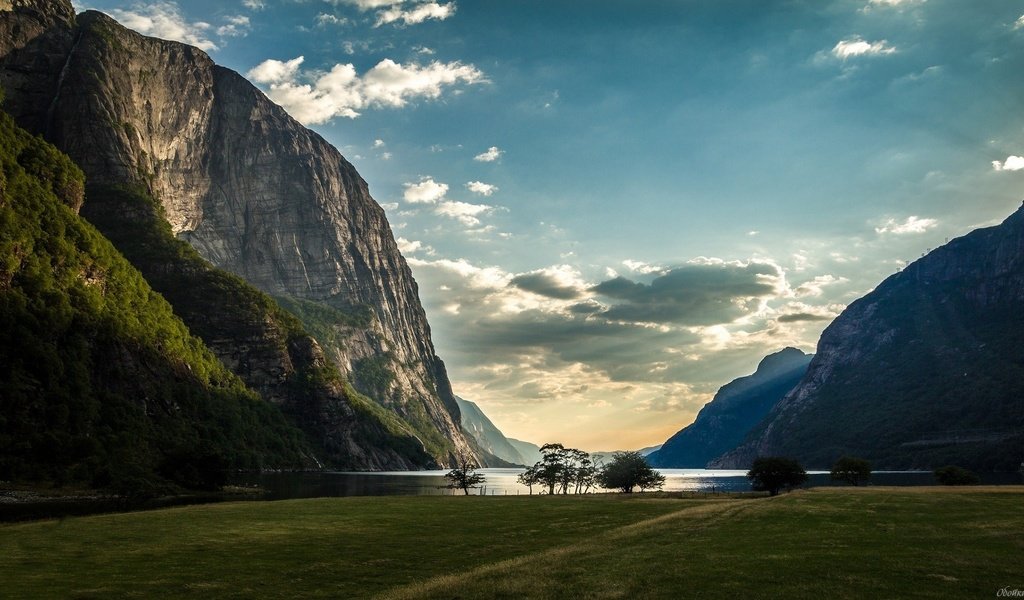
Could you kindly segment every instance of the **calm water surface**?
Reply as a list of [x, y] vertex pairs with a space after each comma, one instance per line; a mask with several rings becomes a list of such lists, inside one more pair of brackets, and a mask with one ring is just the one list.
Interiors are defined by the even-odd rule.
[[[269, 500], [299, 498], [345, 496], [419, 495], [462, 494], [461, 490], [444, 489], [446, 471], [417, 471], [413, 472], [385, 472], [363, 473], [344, 472], [251, 474], [240, 476], [234, 483], [259, 486], [266, 491], [264, 497]], [[666, 478], [665, 491], [729, 492], [750, 491], [750, 485], [743, 470], [665, 469], [658, 469]], [[517, 483], [516, 478], [524, 469], [481, 469], [487, 482], [470, 493], [485, 495], [506, 495], [529, 494], [528, 488]], [[875, 472], [872, 476], [871, 485], [895, 485], [906, 486], [935, 485], [932, 472]], [[1020, 474], [986, 475], [983, 483], [996, 484], [1020, 484]], [[811, 470], [808, 486], [830, 485], [828, 472]], [[534, 493], [540, 493], [540, 487], [534, 486]]]

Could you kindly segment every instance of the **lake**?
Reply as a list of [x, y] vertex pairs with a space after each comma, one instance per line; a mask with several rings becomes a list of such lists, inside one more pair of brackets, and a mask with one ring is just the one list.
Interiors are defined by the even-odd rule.
[[[445, 471], [385, 472], [341, 472], [244, 474], [233, 479], [232, 483], [244, 485], [256, 485], [266, 490], [262, 497], [269, 500], [300, 498], [346, 496], [403, 495], [437, 495], [462, 494], [461, 490], [443, 489]], [[665, 469], [657, 469], [667, 478], [663, 491], [729, 492], [750, 491], [750, 485], [743, 470]], [[516, 478], [524, 469], [495, 469], [479, 469], [486, 477], [486, 482], [470, 493], [481, 495], [529, 495], [529, 489], [517, 483]], [[919, 486], [935, 484], [932, 472], [904, 471], [900, 472], [876, 472], [872, 474], [871, 485]], [[990, 484], [1021, 484], [1021, 476], [1017, 473], [984, 475], [983, 482]], [[832, 485], [827, 471], [810, 471], [808, 486]], [[540, 493], [539, 486], [534, 486], [534, 493]]]

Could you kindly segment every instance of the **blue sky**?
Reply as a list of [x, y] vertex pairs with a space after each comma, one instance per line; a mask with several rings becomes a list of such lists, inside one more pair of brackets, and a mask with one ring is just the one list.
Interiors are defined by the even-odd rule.
[[439, 355], [447, 362], [456, 393], [478, 403], [507, 435], [537, 442], [560, 441], [590, 450], [653, 445], [688, 423], [719, 386], [754, 369], [760, 358], [789, 344], [812, 352], [821, 330], [848, 304], [920, 254], [972, 229], [1000, 221], [1020, 206], [1024, 176], [1024, 5], [1018, 1], [886, 0], [817, 1], [343, 0], [257, 0], [150, 2], [83, 0], [77, 6], [102, 10], [141, 32], [200, 45], [217, 61], [246, 75], [296, 117], [334, 143], [359, 170], [384, 208], [418, 281]]

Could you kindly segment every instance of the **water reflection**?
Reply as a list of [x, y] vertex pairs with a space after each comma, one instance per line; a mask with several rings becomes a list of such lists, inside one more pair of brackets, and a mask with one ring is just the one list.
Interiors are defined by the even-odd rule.
[[[257, 485], [265, 490], [265, 499], [279, 499], [342, 496], [437, 495], [463, 494], [461, 490], [445, 489], [444, 471], [419, 471], [415, 472], [344, 472], [247, 474], [238, 477], [233, 483], [248, 485]], [[725, 492], [739, 492], [750, 491], [750, 485], [743, 470], [665, 469], [658, 469], [666, 478], [664, 491]], [[480, 488], [471, 490], [471, 494], [496, 496], [505, 495], [525, 495], [531, 493], [528, 488], [517, 483], [516, 478], [524, 469], [481, 469], [487, 480]], [[871, 485], [919, 486], [936, 484], [931, 472], [874, 472], [872, 476]], [[983, 483], [996, 484], [1020, 483], [1020, 474], [986, 475]], [[808, 486], [831, 485], [827, 471], [811, 471]], [[533, 494], [541, 493], [540, 486], [534, 486]]]

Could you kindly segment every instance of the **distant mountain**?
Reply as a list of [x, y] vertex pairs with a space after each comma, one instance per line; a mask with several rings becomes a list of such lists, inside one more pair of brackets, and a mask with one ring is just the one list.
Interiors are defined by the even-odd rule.
[[517, 451], [524, 460], [524, 465], [531, 466], [542, 460], [542, 455], [540, 451], [540, 446], [532, 443], [519, 440], [512, 438], [507, 438], [509, 442]]
[[[621, 452], [621, 450], [616, 450], [614, 451], [598, 451], [589, 453], [595, 461], [602, 463], [608, 463], [616, 452]], [[661, 445], [652, 446], [643, 448], [635, 451], [643, 456], [648, 457], [653, 453], [659, 450], [663, 446]]]
[[739, 378], [720, 388], [712, 400], [701, 409], [694, 422], [681, 430], [664, 443], [661, 449], [647, 457], [652, 466], [670, 468], [704, 468], [711, 460], [736, 447], [743, 439], [802, 378], [812, 357], [795, 348], [790, 347], [765, 357], [752, 375]]
[[746, 468], [756, 456], [785, 455], [798, 459], [806, 468], [826, 468], [842, 455], [860, 456], [885, 469], [928, 469], [951, 463], [982, 471], [1017, 470], [1024, 453], [1024, 206], [998, 226], [976, 230], [933, 251], [884, 281], [872, 292], [853, 303], [822, 333], [817, 352], [803, 381], [778, 404], [742, 445], [713, 462], [716, 467]]
[[[463, 428], [478, 444], [480, 448], [506, 462], [515, 465], [527, 465], [527, 460], [493, 423], [489, 419], [475, 403], [456, 396], [461, 415], [461, 423]], [[529, 461], [529, 465], [535, 464]]]

